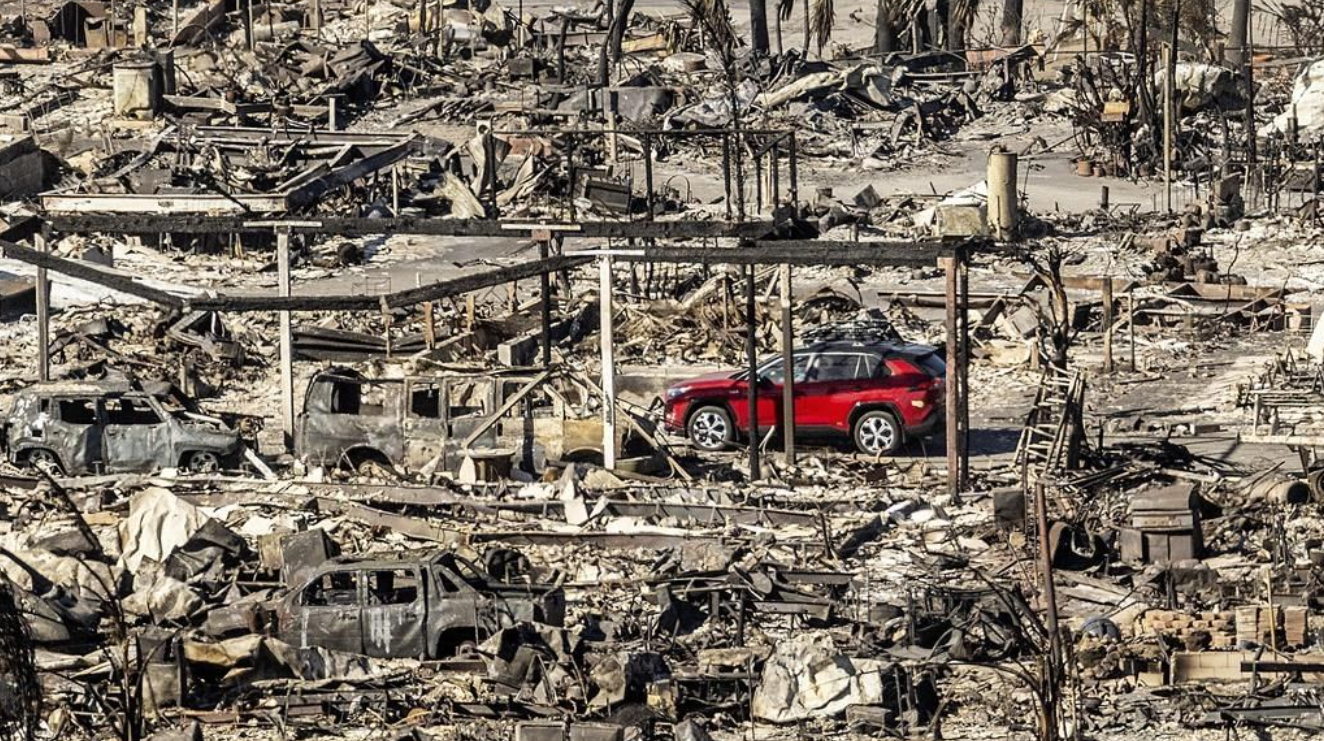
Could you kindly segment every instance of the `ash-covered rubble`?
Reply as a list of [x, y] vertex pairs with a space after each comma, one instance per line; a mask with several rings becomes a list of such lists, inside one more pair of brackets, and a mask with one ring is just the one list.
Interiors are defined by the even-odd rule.
[[818, 737], [1083, 738], [1298, 736], [1320, 731], [1324, 469], [1317, 457], [1324, 374], [1321, 310], [1319, 8], [1185, 3], [1043, 4], [722, 2], [551, 4], [476, 0], [126, 3], [36, 0], [0, 9], [0, 733], [19, 739], [389, 738], [606, 741]]

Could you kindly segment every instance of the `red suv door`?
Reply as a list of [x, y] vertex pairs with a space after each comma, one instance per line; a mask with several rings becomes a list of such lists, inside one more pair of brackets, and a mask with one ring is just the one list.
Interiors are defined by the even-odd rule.
[[864, 393], [878, 384], [877, 375], [882, 361], [878, 355], [865, 351], [833, 351], [817, 353], [807, 373], [805, 382], [796, 387], [796, 428], [805, 427], [807, 431], [820, 430], [850, 431], [850, 415]]
[[[762, 380], [757, 396], [758, 422], [761, 431], [781, 424], [783, 373], [783, 360], [780, 356], [759, 366], [759, 376]], [[742, 382], [732, 396], [731, 403], [737, 427], [745, 432], [749, 430], [747, 386]], [[793, 355], [793, 364], [794, 380], [797, 385], [803, 382], [811, 354], [806, 352], [798, 352]], [[799, 406], [797, 400], [797, 415]]]

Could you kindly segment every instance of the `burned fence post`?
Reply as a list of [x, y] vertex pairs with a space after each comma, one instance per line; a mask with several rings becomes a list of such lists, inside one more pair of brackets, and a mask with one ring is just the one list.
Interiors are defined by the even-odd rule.
[[780, 282], [781, 342], [783, 379], [782, 398], [782, 432], [786, 465], [795, 465], [794, 394], [794, 339], [791, 266], [785, 263], [780, 266]]
[[[35, 296], [37, 317], [37, 351], [36, 368], [38, 381], [44, 382], [50, 380], [49, 348], [50, 344], [50, 284], [47, 267], [38, 266], [36, 272]], [[39, 232], [32, 237], [38, 252], [45, 253], [49, 250], [45, 232]]]
[[601, 379], [603, 394], [603, 466], [609, 470], [614, 470], [616, 465], [616, 440], [615, 427], [616, 399], [614, 357], [612, 261], [611, 254], [603, 254], [599, 259], [599, 298], [601, 365]]
[[758, 318], [756, 312], [756, 294], [755, 281], [756, 265], [751, 264], [746, 267], [745, 283], [746, 295], [746, 358], [748, 370], [747, 383], [747, 394], [749, 429], [749, 464], [751, 481], [761, 478], [759, 453], [760, 441], [757, 399], [760, 379], [758, 374], [757, 345]]

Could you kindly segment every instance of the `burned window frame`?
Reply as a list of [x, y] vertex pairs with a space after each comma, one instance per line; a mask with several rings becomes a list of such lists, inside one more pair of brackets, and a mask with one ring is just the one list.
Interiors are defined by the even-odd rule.
[[[390, 607], [414, 605], [418, 604], [423, 596], [423, 576], [418, 568], [406, 565], [392, 566], [381, 565], [368, 568], [363, 568], [360, 572], [360, 584], [363, 607]], [[377, 592], [373, 585], [373, 578], [380, 573], [389, 573], [393, 575], [392, 593], [401, 591], [402, 587], [395, 583], [395, 579], [401, 574], [408, 575], [412, 580], [413, 598], [406, 601], [382, 601], [378, 599]]]
[[[94, 397], [76, 396], [60, 396], [43, 399], [43, 403], [49, 402], [55, 407], [56, 413], [52, 418], [61, 423], [79, 427], [94, 426], [100, 423], [102, 418], [100, 410], [100, 400]], [[86, 422], [72, 420], [65, 417], [65, 404], [77, 404], [85, 401], [91, 414], [91, 420]]]
[[[363, 580], [358, 569], [334, 569], [328, 571], [324, 571], [317, 574], [300, 588], [295, 602], [302, 608], [319, 609], [343, 609], [353, 607], [358, 608], [364, 605]], [[307, 601], [308, 591], [317, 585], [320, 590], [320, 584], [323, 579], [334, 578], [341, 575], [348, 575], [351, 579], [354, 598], [351, 604], [338, 604], [325, 601], [315, 603]], [[326, 593], [326, 590], [322, 589], [322, 593]]]
[[[116, 396], [107, 396], [100, 401], [101, 416], [106, 426], [129, 427], [152, 427], [166, 424], [171, 417], [148, 395], [127, 394]], [[112, 418], [111, 404], [121, 404], [121, 409], [126, 401], [136, 408], [141, 404], [143, 408], [150, 411], [156, 418], [156, 422], [128, 421], [119, 421]]]

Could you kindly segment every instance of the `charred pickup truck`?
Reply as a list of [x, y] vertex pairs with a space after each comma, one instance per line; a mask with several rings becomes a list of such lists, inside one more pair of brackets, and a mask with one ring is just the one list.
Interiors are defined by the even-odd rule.
[[72, 475], [108, 472], [144, 472], [177, 466], [199, 473], [215, 472], [238, 457], [244, 445], [240, 432], [223, 418], [202, 413], [193, 403], [170, 384], [144, 385], [126, 382], [53, 382], [36, 384], [17, 393], [4, 424], [5, 455], [12, 464]]
[[334, 559], [317, 568], [307, 579], [277, 600], [274, 609], [275, 631], [282, 640], [301, 649], [313, 646], [383, 658], [444, 658], [465, 652], [497, 631], [520, 622], [536, 622], [558, 626], [564, 622], [565, 601], [563, 589], [555, 585], [501, 583], [478, 566], [454, 553], [444, 552], [425, 559], [387, 558], [378, 560]]

